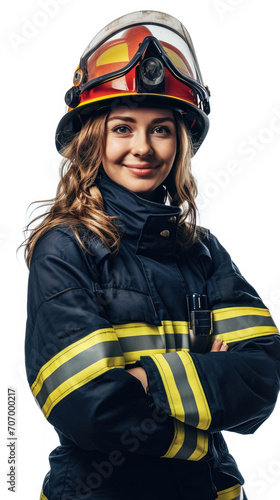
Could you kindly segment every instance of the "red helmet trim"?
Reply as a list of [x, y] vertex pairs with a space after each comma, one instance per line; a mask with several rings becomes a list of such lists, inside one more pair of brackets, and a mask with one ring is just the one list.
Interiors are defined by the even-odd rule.
[[129, 95], [156, 95], [163, 98], [164, 96], [182, 101], [192, 105], [198, 108], [197, 97], [193, 90], [184, 83], [174, 78], [166, 68], [165, 71], [165, 94], [155, 93], [136, 93], [136, 79], [135, 68], [127, 74], [127, 75], [104, 83], [98, 86], [83, 92], [79, 95], [80, 101], [78, 107], [87, 103], [90, 102], [100, 101], [108, 98]]
[[[188, 100], [172, 95], [165, 94], [147, 93], [146, 94], [142, 93], [140, 94], [136, 92], [119, 92], [115, 94], [112, 94], [108, 93], [108, 95], [104, 95], [104, 92], [102, 92], [102, 96], [98, 96], [91, 99], [87, 99], [82, 102], [75, 108], [73, 109], [79, 109], [77, 108], [82, 107], [92, 103], [108, 99], [119, 98], [117, 97], [134, 96], [156, 96], [162, 98], [169, 98], [180, 101], [183, 103], [194, 105], [197, 107], [192, 100]], [[69, 112], [72, 111], [73, 108], [69, 108]]]

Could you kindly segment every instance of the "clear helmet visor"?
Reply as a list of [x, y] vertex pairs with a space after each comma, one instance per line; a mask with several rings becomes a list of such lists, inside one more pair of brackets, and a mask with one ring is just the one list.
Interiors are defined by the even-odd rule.
[[163, 58], [167, 58], [181, 75], [193, 80], [203, 86], [203, 82], [192, 42], [189, 34], [180, 21], [169, 15], [154, 11], [139, 11], [124, 16], [112, 22], [97, 34], [87, 47], [81, 58], [79, 67], [76, 71], [74, 77], [74, 85], [78, 85], [82, 92], [93, 80], [105, 78], [107, 75], [118, 74], [132, 63], [152, 37], [158, 42], [158, 50], [162, 50]]

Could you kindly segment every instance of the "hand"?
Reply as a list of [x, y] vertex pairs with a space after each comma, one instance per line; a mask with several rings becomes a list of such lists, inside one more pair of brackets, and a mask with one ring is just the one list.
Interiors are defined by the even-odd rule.
[[148, 382], [146, 372], [143, 367], [137, 367], [125, 370], [135, 377], [141, 382], [146, 393], [147, 391]]
[[228, 346], [227, 344], [223, 344], [222, 340], [218, 337], [217, 337], [214, 342], [213, 344], [210, 352], [219, 352], [226, 351], [228, 350]]

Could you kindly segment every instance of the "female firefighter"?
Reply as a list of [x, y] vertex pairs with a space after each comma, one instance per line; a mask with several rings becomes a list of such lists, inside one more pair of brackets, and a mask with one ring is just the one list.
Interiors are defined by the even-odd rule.
[[273, 410], [279, 389], [280, 359], [279, 335], [269, 312], [254, 289], [244, 279], [226, 251], [209, 231], [196, 226], [196, 186], [189, 163], [208, 132], [209, 91], [204, 85], [190, 36], [179, 21], [168, 15], [151, 10], [125, 15], [104, 28], [88, 46], [74, 75], [74, 85], [66, 94], [67, 112], [58, 125], [56, 136], [57, 149], [64, 157], [60, 183], [50, 209], [28, 237], [26, 248], [27, 263], [30, 268], [26, 341], [26, 361], [28, 378], [32, 392], [48, 421], [56, 428], [61, 444], [50, 455], [50, 469], [43, 482], [41, 500], [99, 499], [118, 500], [184, 500], [245, 499], [242, 476], [228, 450], [220, 431], [227, 430], [244, 434], [254, 432]]

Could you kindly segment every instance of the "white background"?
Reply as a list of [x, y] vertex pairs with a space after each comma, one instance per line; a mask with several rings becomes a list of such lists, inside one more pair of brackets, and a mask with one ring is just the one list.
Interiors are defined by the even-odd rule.
[[[22, 230], [27, 222], [27, 207], [32, 201], [50, 198], [55, 194], [60, 158], [54, 147], [54, 135], [57, 123], [64, 113], [64, 94], [72, 84], [72, 77], [82, 52], [96, 33], [115, 18], [140, 8], [164, 11], [180, 19], [192, 36], [205, 83], [211, 90], [211, 125], [208, 137], [193, 162], [193, 170], [199, 186], [200, 223], [210, 228], [225, 246], [247, 280], [256, 288], [280, 327], [279, 209], [280, 102], [279, 87], [279, 13], [277, 0], [142, 0], [140, 5], [127, 0], [98, 2], [93, 0], [15, 0], [5, 3], [5, 13], [1, 20], [2, 44], [1, 99], [1, 214], [0, 237], [1, 261], [1, 388], [0, 395], [1, 415], [0, 498], [38, 499], [44, 475], [48, 470], [48, 454], [57, 444], [56, 434], [36, 406], [26, 381], [24, 367], [24, 337], [26, 314], [26, 290], [28, 273], [21, 250], [16, 256], [16, 249], [23, 240]], [[272, 416], [252, 437], [226, 433], [228, 444], [239, 465], [247, 483], [246, 488], [249, 500], [279, 500], [280, 482], [280, 407], [279, 402]], [[17, 390], [17, 490], [15, 494], [7, 491], [8, 453], [7, 442], [7, 386]]]

